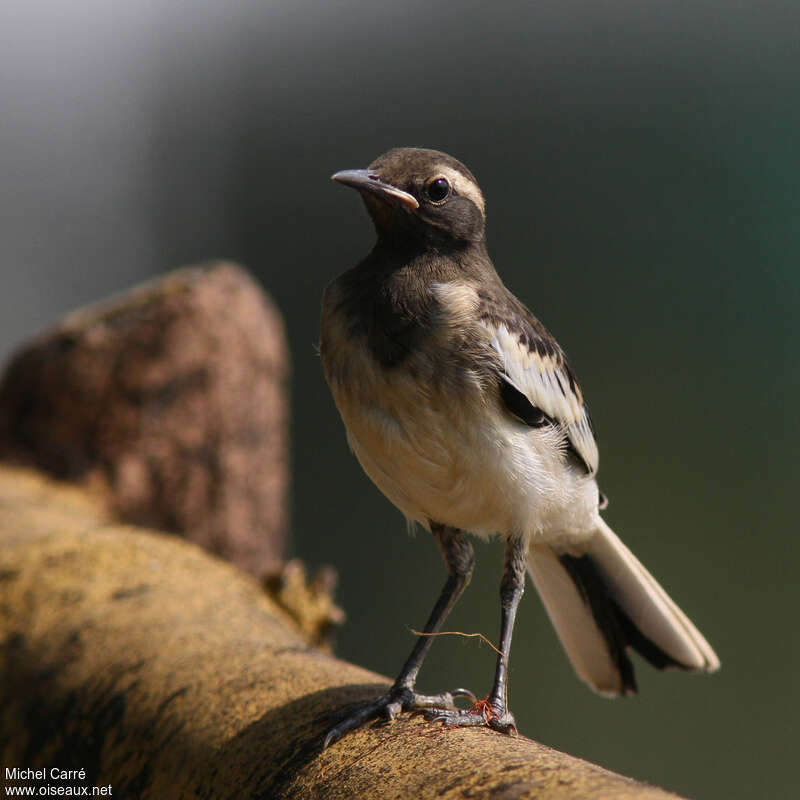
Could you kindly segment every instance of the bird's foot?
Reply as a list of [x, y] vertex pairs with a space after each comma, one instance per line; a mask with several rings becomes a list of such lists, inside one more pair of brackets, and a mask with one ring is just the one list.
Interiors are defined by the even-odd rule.
[[514, 717], [506, 708], [504, 702], [488, 698], [475, 702], [471, 708], [465, 710], [455, 709], [432, 709], [425, 712], [425, 718], [432, 722], [442, 722], [445, 727], [466, 727], [487, 726], [502, 733], [510, 735], [516, 735], [517, 729]]
[[392, 687], [387, 693], [374, 701], [362, 705], [328, 732], [323, 743], [323, 749], [325, 749], [348, 733], [372, 719], [383, 717], [391, 721], [402, 712], [423, 712], [427, 715], [459, 713], [454, 701], [460, 697], [465, 697], [477, 704], [477, 699], [471, 691], [464, 689], [456, 689], [436, 695], [421, 695], [406, 687]]

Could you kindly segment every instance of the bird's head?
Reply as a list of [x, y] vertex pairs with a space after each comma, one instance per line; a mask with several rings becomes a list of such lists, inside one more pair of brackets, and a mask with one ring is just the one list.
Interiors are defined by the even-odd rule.
[[466, 244], [484, 240], [485, 208], [483, 196], [473, 175], [463, 164], [446, 154], [435, 150], [416, 148], [395, 148], [380, 156], [365, 169], [340, 171], [332, 176], [333, 180], [356, 189], [361, 193], [380, 239], [410, 238], [438, 244]]

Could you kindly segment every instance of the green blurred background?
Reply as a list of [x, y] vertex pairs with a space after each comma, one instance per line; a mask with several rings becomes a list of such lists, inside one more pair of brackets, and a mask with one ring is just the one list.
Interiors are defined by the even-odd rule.
[[[606, 517], [708, 636], [724, 663], [720, 674], [705, 678], [640, 669], [640, 697], [612, 702], [596, 697], [575, 679], [532, 589], [523, 600], [511, 661], [511, 699], [522, 733], [611, 768], [699, 798], [793, 797], [799, 709], [796, 563], [800, 553], [795, 516], [800, 438], [797, 422], [800, 176], [800, 4], [787, 2], [460, 2], [230, 2], [6, 1], [0, 11], [0, 272], [0, 353], [62, 312], [181, 264], [225, 255], [252, 268], [285, 313], [293, 356], [294, 553], [311, 563], [337, 565], [348, 622], [339, 635], [339, 655], [391, 676], [398, 670], [441, 585], [444, 570], [428, 534], [406, 537], [403, 519], [370, 484], [349, 452], [314, 351], [323, 285], [369, 250], [373, 235], [357, 196], [327, 181], [334, 170], [363, 166], [392, 145], [442, 148], [468, 163], [487, 195], [489, 248], [504, 279], [550, 327], [570, 355], [590, 402], [601, 449], [601, 485], [612, 501]], [[461, 684], [487, 692], [495, 659], [487, 646], [452, 638], [438, 641], [422, 674], [421, 689], [435, 691]], [[501, 546], [477, 543], [477, 575], [447, 627], [496, 637]]]

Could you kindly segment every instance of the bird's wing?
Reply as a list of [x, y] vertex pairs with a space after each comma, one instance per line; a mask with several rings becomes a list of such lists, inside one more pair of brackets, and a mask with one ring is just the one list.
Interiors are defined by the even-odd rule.
[[506, 290], [506, 297], [500, 302], [479, 292], [478, 319], [501, 363], [500, 395], [507, 409], [524, 422], [532, 426], [547, 424], [560, 425], [566, 434], [569, 444], [591, 475], [597, 472], [599, 457], [588, 410], [583, 400], [582, 392], [561, 348], [549, 333], [520, 301]]

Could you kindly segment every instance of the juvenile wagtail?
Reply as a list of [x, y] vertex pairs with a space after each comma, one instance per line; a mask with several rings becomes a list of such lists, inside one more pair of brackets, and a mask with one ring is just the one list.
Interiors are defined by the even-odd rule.
[[509, 734], [517, 729], [507, 704], [507, 670], [514, 620], [528, 571], [577, 675], [599, 693], [611, 696], [637, 691], [629, 650], [635, 650], [655, 667], [712, 672], [720, 662], [704, 637], [600, 516], [602, 497], [597, 485], [598, 453], [591, 421], [578, 381], [557, 341], [501, 281], [488, 255], [485, 237], [485, 202], [475, 178], [462, 163], [435, 149], [391, 149], [365, 169], [337, 172], [332, 179], [359, 191], [376, 228], [377, 241], [370, 254], [327, 286], [322, 300], [321, 361], [351, 447], [367, 475], [412, 523], [418, 523], [434, 535], [449, 572], [423, 633], [436, 634], [470, 579], [475, 558], [466, 531], [484, 537], [497, 533], [504, 539], [499, 652], [491, 694], [468, 710], [456, 707], [454, 697], [473, 695], [463, 689], [427, 697], [414, 692], [416, 677], [434, 637], [421, 635], [387, 694], [357, 710], [328, 733], [326, 746], [369, 719], [413, 710], [452, 726], [486, 725]]

